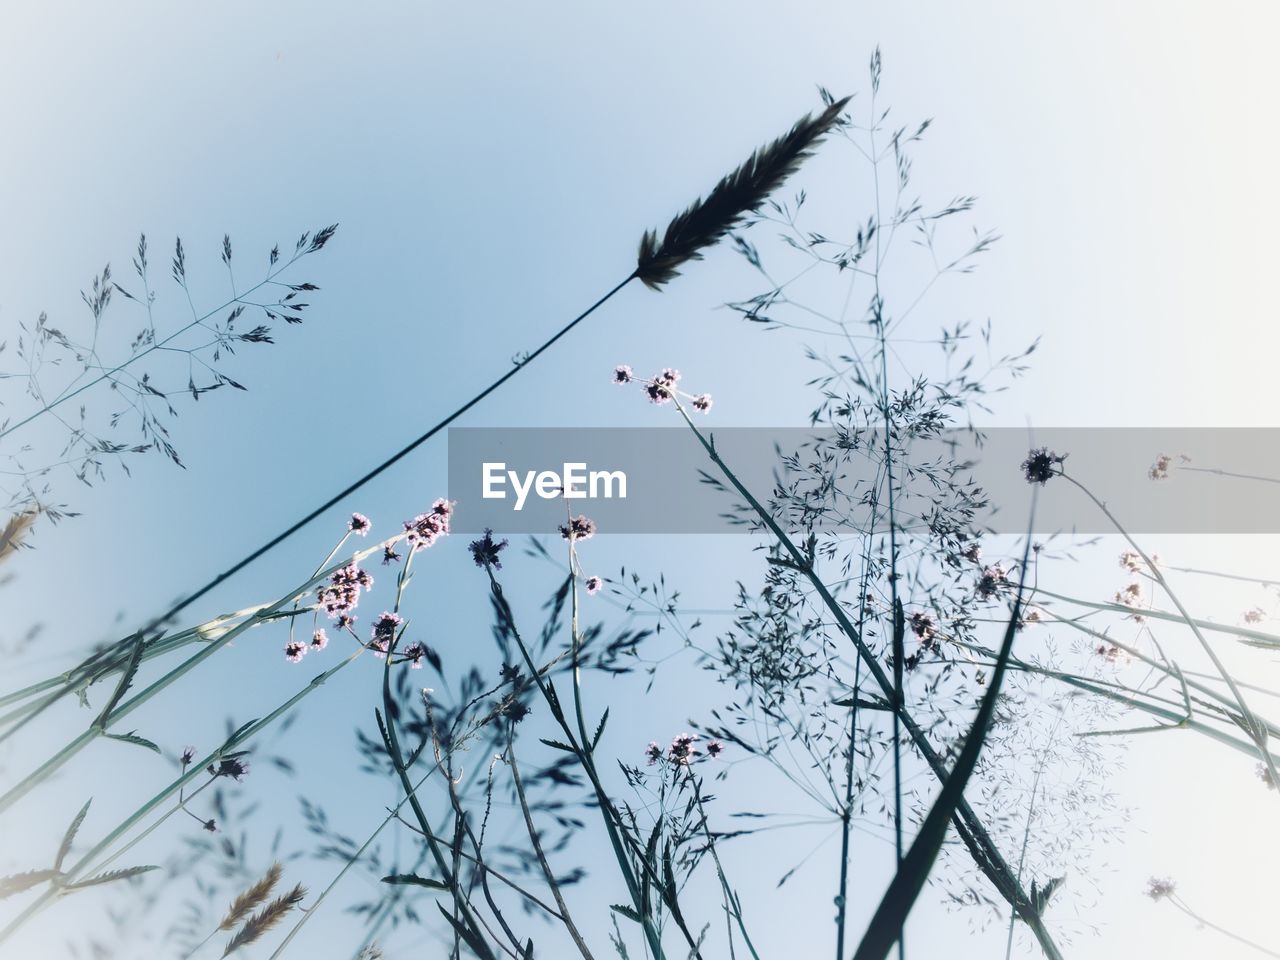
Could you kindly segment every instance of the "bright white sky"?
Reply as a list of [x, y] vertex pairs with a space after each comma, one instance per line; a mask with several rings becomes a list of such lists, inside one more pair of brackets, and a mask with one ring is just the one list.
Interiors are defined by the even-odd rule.
[[[754, 146], [815, 104], [814, 84], [865, 94], [867, 57], [878, 43], [886, 58], [883, 98], [901, 118], [937, 118], [916, 159], [916, 186], [939, 201], [968, 192], [981, 198], [975, 224], [1004, 236], [974, 277], [950, 288], [927, 324], [992, 317], [1002, 348], [1045, 337], [1034, 371], [997, 405], [994, 424], [1278, 426], [1268, 393], [1280, 340], [1270, 280], [1280, 206], [1280, 140], [1270, 120], [1280, 82], [1275, 7], [1261, 3], [1145, 3], [648, 4], [643, 11], [584, 2], [548, 5], [222, 4], [212, 11], [161, 4], [33, 5], [11, 12], [0, 45], [0, 171], [0, 325], [6, 334], [44, 309], [62, 323], [81, 316], [78, 292], [109, 258], [122, 273], [140, 229], [150, 234], [160, 275], [176, 232], [212, 288], [224, 229], [247, 255], [334, 219], [344, 224], [333, 247], [299, 274], [322, 285], [310, 322], [236, 367], [253, 391], [184, 410], [179, 426], [187, 473], [153, 461], [99, 489], [67, 492], [86, 517], [42, 534], [39, 550], [24, 556], [11, 624], [48, 623], [46, 638], [21, 676], [55, 669], [123, 612], [131, 622], [214, 572], [398, 444], [406, 432], [626, 275], [640, 230], [662, 222]], [[1252, 937], [1272, 935], [1275, 802], [1240, 759], [1175, 733], [1135, 743], [1114, 783], [1135, 814], [1128, 840], [1099, 858], [1098, 936], [1079, 939], [1073, 957], [1253, 957], [1140, 895], [1149, 874], [1171, 874], [1207, 917]], [[598, 385], [616, 362], [696, 372], [715, 395], [721, 424], [797, 424], [810, 407], [798, 337], [779, 350], [715, 305], [749, 291], [727, 254], [716, 254], [661, 296], [634, 289], [468, 423], [651, 425], [652, 411]], [[152, 715], [181, 741], [212, 741], [227, 711], [247, 719], [299, 680], [281, 664], [246, 677], [244, 656], [207, 685], [186, 687], [185, 711]], [[690, 547], [640, 539], [599, 546], [602, 568], [626, 563], [682, 575], [698, 604], [725, 606], [729, 580], [753, 574], [725, 541]], [[388, 528], [443, 491], [443, 444], [422, 452], [352, 505]], [[328, 549], [329, 532], [314, 529], [217, 596], [205, 613], [265, 598]], [[1269, 576], [1275, 542], [1260, 537], [1154, 543], [1169, 562]], [[913, 919], [913, 943], [967, 957], [995, 957], [1003, 936], [964, 941], [968, 921], [928, 904]], [[50, 843], [106, 767], [99, 755], [46, 796]], [[1194, 610], [1230, 622], [1266, 596], [1204, 582], [1187, 588]], [[330, 703], [312, 719], [345, 749], [367, 703], [367, 684]], [[1063, 580], [1100, 597], [1116, 589], [1109, 544]], [[688, 704], [632, 703], [637, 742], [683, 721]], [[805, 182], [812, 199], [849, 193], [847, 170], [825, 156]], [[830, 895], [797, 881], [770, 903], [775, 917]], [[1254, 681], [1278, 683], [1275, 659], [1231, 649], [1229, 655]], [[356, 833], [386, 798], [368, 791], [347, 806]], [[761, 936], [779, 957], [810, 933], [777, 926]], [[487, 616], [479, 583], [447, 590]], [[98, 789], [99, 831], [122, 808]], [[0, 872], [19, 840], [5, 824]], [[726, 583], [697, 574], [725, 562]], [[12, 815], [43, 823], [30, 803]], [[317, 742], [293, 748], [317, 760]], [[761, 381], [798, 387], [762, 392]]]

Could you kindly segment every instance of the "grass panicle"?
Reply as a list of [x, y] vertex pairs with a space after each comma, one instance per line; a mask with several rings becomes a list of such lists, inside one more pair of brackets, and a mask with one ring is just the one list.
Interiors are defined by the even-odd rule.
[[306, 889], [300, 884], [296, 884], [292, 889], [273, 900], [251, 917], [230, 940], [222, 955], [224, 958], [239, 949], [255, 942], [280, 923], [286, 915], [306, 897]]
[[720, 241], [749, 214], [759, 209], [776, 189], [795, 172], [826, 134], [839, 123], [841, 114], [850, 97], [829, 104], [818, 116], [807, 115], [795, 124], [788, 133], [759, 148], [741, 165], [720, 180], [706, 197], [697, 201], [670, 221], [660, 239], [656, 230], [646, 231], [641, 239], [635, 276], [651, 289], [658, 290], [679, 275], [680, 268], [689, 261], [702, 258], [702, 251]]

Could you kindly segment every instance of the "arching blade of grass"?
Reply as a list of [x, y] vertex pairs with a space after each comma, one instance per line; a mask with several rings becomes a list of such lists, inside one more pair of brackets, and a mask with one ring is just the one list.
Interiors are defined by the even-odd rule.
[[[1020, 581], [1011, 615], [990, 683], [957, 761], [884, 895], [852, 960], [885, 960], [900, 936], [907, 916], [924, 886], [943, 844], [950, 823], [955, 816], [987, 736], [1011, 653], [1021, 611], [1023, 586]], [[1021, 569], [1026, 570], [1026, 555]]]

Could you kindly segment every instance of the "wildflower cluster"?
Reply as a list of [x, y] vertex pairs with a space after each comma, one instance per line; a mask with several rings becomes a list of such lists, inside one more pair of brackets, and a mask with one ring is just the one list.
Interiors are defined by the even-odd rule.
[[[671, 765], [679, 767], [689, 767], [704, 754], [695, 744], [701, 739], [697, 734], [681, 733], [673, 738], [665, 753], [657, 741], [652, 741], [645, 747], [645, 755], [650, 766], [664, 760]], [[712, 759], [718, 758], [724, 751], [724, 744], [718, 740], [711, 740], [706, 744], [705, 757]]]
[[662, 405], [677, 397], [681, 397], [689, 400], [694, 409], [704, 414], [709, 412], [713, 403], [711, 396], [705, 393], [695, 395], [683, 392], [675, 387], [681, 377], [679, 371], [668, 367], [651, 379], [636, 378], [631, 367], [626, 365], [619, 365], [614, 370], [613, 382], [621, 386], [634, 382], [642, 385], [646, 394], [652, 403]]
[[1153, 900], [1158, 901], [1173, 895], [1176, 889], [1176, 883], [1168, 878], [1163, 878], [1151, 877], [1148, 882], [1145, 894]]
[[353, 562], [336, 571], [331, 575], [329, 584], [321, 588], [318, 594], [318, 600], [330, 619], [344, 619], [344, 625], [354, 619], [348, 615], [357, 607], [361, 588], [367, 591], [372, 588], [373, 578]]
[[983, 569], [976, 588], [978, 596], [982, 599], [989, 599], [996, 595], [1008, 585], [1008, 576], [1001, 564], [997, 563]]
[[407, 521], [403, 524], [407, 534], [406, 539], [411, 549], [416, 552], [431, 546], [436, 539], [449, 534], [449, 522], [453, 507], [451, 503], [444, 499], [438, 499], [434, 502], [431, 512], [417, 516], [413, 521]]
[[572, 541], [579, 541], [589, 539], [596, 533], [596, 523], [584, 515], [580, 515], [570, 519], [567, 524], [559, 526], [559, 531], [564, 539]]

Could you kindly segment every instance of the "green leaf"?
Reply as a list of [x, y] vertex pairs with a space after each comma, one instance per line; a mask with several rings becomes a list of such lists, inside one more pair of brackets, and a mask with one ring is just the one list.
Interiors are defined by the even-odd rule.
[[144, 747], [153, 751], [158, 754], [162, 752], [159, 746], [153, 742], [136, 734], [135, 732], [131, 731], [129, 733], [119, 734], [103, 734], [107, 738]]
[[1012, 648], [1021, 612], [1023, 586], [1020, 582], [1011, 616], [989, 686], [957, 760], [912, 844], [884, 895], [854, 955], [853, 960], [885, 960], [899, 938], [906, 919], [925, 883], [945, 839], [949, 823], [963, 798], [963, 791], [975, 767], [989, 728]]
[[547, 746], [570, 753], [576, 753], [577, 752], [570, 746], [559, 741], [540, 738], [540, 742]]
[[458, 934], [477, 955], [483, 957], [489, 957], [493, 955], [486, 942], [482, 939], [466, 925], [455, 919], [442, 905], [437, 902], [437, 906], [440, 912]]
[[131, 878], [160, 868], [156, 865], [146, 865], [105, 872], [89, 879], [75, 883], [67, 884], [67, 889], [79, 889], [101, 885]]
[[136, 637], [128, 663], [112, 695], [94, 722], [94, 726], [104, 729], [108, 723], [111, 715], [115, 708], [129, 688], [139, 667], [145, 643], [143, 633], [138, 633]]
[[591, 746], [592, 751], [594, 751], [600, 740], [609, 716], [609, 709], [606, 708], [600, 720], [592, 739]]
[[620, 904], [614, 904], [609, 908], [613, 911], [620, 914], [638, 924], [643, 925], [643, 920], [637, 911], [630, 907]]
[[412, 874], [393, 874], [381, 878], [381, 882], [396, 885], [413, 885], [442, 890], [448, 890], [449, 886], [445, 882]]
[[67, 829], [62, 840], [55, 858], [54, 871], [61, 871], [63, 863], [70, 850], [75, 837], [85, 818], [93, 798], [89, 798], [84, 804]]

